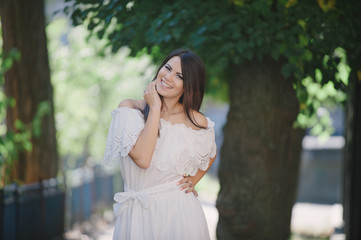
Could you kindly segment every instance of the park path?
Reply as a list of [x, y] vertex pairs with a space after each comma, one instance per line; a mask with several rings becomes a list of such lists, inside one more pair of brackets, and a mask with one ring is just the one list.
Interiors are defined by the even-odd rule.
[[[331, 234], [330, 240], [345, 240], [345, 236], [342, 234], [333, 234], [336, 227], [340, 227], [342, 224], [342, 205], [338, 204], [331, 205], [327, 205], [303, 203], [297, 203], [294, 205], [291, 223], [291, 227], [293, 232], [301, 234], [306, 234], [310, 236], [330, 236]], [[91, 220], [85, 222], [80, 225], [76, 225], [70, 230], [65, 233], [65, 239], [70, 240], [111, 240], [113, 232], [113, 214], [111, 210], [107, 210], [102, 216], [96, 214], [92, 216]], [[218, 213], [214, 203], [210, 202], [206, 202], [201, 200], [202, 206], [208, 223], [210, 234], [212, 240], [216, 240], [216, 227], [218, 219]], [[306, 238], [302, 238], [302, 236], [297, 234], [291, 240], [297, 240], [308, 239]]]
[[[65, 239], [70, 240], [112, 240], [112, 236], [114, 228], [113, 225], [113, 212], [110, 210], [106, 210], [102, 216], [98, 214], [94, 214], [89, 221], [84, 222], [81, 224], [75, 224], [73, 228], [65, 233]], [[217, 210], [213, 204], [208, 202], [203, 202], [202, 205], [208, 224], [211, 237], [212, 240], [216, 240], [216, 227], [218, 219], [218, 214]]]

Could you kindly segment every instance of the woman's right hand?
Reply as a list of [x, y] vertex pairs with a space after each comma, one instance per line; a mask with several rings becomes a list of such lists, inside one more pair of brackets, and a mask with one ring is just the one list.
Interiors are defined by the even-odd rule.
[[155, 81], [152, 81], [147, 87], [144, 93], [143, 97], [149, 106], [151, 108], [160, 109], [162, 104], [161, 101], [160, 97], [156, 89], [156, 86]]

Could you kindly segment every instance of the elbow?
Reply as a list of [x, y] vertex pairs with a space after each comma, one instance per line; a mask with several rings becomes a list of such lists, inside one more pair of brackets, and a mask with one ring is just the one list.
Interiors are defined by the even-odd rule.
[[137, 166], [143, 169], [148, 169], [150, 165], [150, 161], [149, 163], [137, 163]]
[[148, 169], [150, 166], [151, 159], [146, 159], [148, 158], [140, 157], [142, 158], [134, 159], [133, 160], [138, 167], [144, 169]]
[[151, 160], [152, 159], [143, 154], [137, 154], [133, 151], [131, 151], [130, 154], [129, 154], [134, 163], [140, 168], [145, 169], [149, 168]]

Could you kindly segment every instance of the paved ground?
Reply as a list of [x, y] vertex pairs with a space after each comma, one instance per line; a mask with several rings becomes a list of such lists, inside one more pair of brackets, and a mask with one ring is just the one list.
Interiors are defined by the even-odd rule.
[[[97, 215], [93, 215], [90, 220], [81, 224], [77, 224], [70, 230], [65, 233], [65, 239], [70, 240], [90, 240], [94, 239], [99, 240], [111, 240], [113, 232], [113, 214], [111, 210], [105, 212], [103, 216]], [[202, 205], [208, 224], [211, 237], [212, 240], [216, 240], [216, 227], [218, 219], [218, 213], [214, 205], [209, 203], [203, 203]]]
[[[325, 237], [331, 235], [330, 240], [345, 240], [345, 236], [342, 234], [332, 234], [335, 229], [342, 226], [342, 207], [340, 204], [332, 205], [326, 205], [302, 203], [296, 203], [293, 209], [291, 224], [291, 227], [293, 234], [292, 240], [300, 240], [313, 238], [311, 239], [320, 239], [317, 237]], [[80, 225], [76, 225], [70, 230], [65, 233], [65, 239], [72, 240], [90, 240], [94, 239], [99, 240], [111, 240], [113, 231], [113, 213], [109, 210], [104, 213], [103, 216], [98, 215], [94, 215], [91, 220]], [[212, 240], [216, 240], [216, 226], [218, 219], [218, 212], [213, 203], [203, 202], [202, 204], [208, 224], [211, 237]]]

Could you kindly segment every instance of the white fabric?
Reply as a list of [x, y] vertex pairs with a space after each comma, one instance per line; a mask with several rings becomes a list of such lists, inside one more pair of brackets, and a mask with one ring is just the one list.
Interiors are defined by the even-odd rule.
[[139, 110], [123, 107], [112, 111], [112, 120], [110, 125], [104, 158], [104, 162], [109, 165], [119, 162], [121, 172], [125, 185], [124, 192], [115, 194], [114, 212], [116, 217], [115, 227], [113, 239], [193, 239], [209, 239], [209, 232], [202, 208], [197, 198], [191, 193], [186, 194], [176, 183], [183, 178], [183, 174], [195, 175], [199, 169], [207, 170], [210, 158], [215, 156], [216, 152], [214, 129], [214, 123], [207, 117], [208, 125], [207, 129], [195, 130], [182, 124], [173, 124], [165, 120], [160, 119], [160, 131], [149, 169], [140, 169], [128, 155], [144, 127], [144, 119], [142, 114]]
[[[104, 163], [109, 166], [115, 166], [118, 161], [121, 157], [127, 156], [133, 146], [135, 145], [136, 141], [144, 127], [144, 121], [141, 112], [133, 109], [127, 108], [119, 108], [111, 112], [112, 120], [109, 128], [104, 158]], [[139, 116], [135, 116], [136, 113]]]

